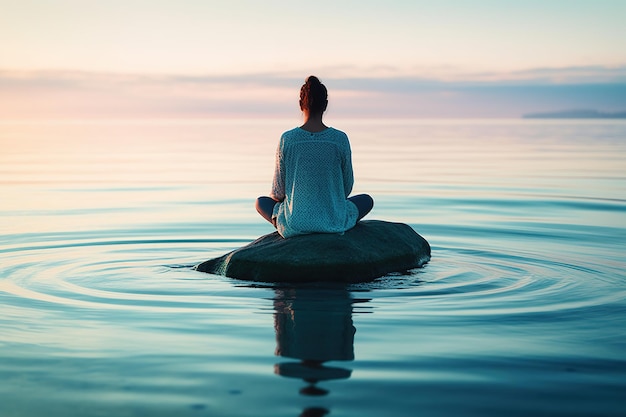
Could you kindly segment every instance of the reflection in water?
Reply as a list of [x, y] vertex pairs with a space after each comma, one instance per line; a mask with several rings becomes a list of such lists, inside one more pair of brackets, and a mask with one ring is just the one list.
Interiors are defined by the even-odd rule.
[[[350, 378], [351, 370], [339, 367], [324, 366], [326, 361], [354, 361], [354, 335], [356, 331], [352, 321], [352, 305], [355, 301], [345, 288], [326, 289], [298, 288], [277, 289], [274, 304], [274, 319], [277, 345], [275, 355], [300, 360], [279, 363], [275, 365], [275, 373], [285, 377], [302, 379], [308, 384], [299, 391], [302, 395], [316, 396], [327, 395], [329, 391], [317, 386], [317, 382]], [[307, 408], [300, 416], [323, 416], [329, 411], [322, 408]]]

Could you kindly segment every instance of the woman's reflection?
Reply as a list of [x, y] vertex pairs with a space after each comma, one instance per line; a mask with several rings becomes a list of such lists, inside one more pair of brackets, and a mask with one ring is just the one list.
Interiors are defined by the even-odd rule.
[[303, 379], [308, 385], [299, 391], [304, 395], [326, 395], [328, 391], [316, 386], [317, 382], [350, 378], [351, 370], [342, 368], [325, 366], [326, 361], [350, 361], [354, 359], [354, 335], [356, 330], [352, 321], [352, 305], [355, 301], [345, 288], [329, 289], [305, 288], [284, 288], [276, 290], [274, 305], [275, 312], [274, 317], [277, 345], [275, 355], [301, 360], [298, 362], [283, 362], [275, 365], [275, 372], [280, 376]]

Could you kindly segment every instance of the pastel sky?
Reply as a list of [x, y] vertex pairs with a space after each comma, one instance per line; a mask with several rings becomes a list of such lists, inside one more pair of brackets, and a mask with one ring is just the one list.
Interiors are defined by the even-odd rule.
[[626, 110], [626, 0], [517, 0], [360, 1], [198, 0], [0, 0], [0, 118], [117, 117], [183, 117], [266, 116], [289, 117], [297, 112], [297, 92], [306, 75], [317, 74], [331, 91], [329, 113], [344, 117], [518, 117], [525, 112], [585, 108], [613, 111]]

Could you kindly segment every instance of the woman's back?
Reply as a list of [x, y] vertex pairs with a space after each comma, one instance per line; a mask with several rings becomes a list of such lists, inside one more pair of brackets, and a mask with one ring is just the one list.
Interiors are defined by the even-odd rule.
[[346, 134], [334, 128], [328, 128], [320, 132], [309, 132], [301, 128], [295, 128], [283, 134], [278, 147], [273, 187], [271, 197], [281, 202], [275, 209], [276, 224], [279, 232], [286, 237], [300, 234], [321, 232], [332, 233], [340, 233], [354, 226], [358, 215], [357, 207], [347, 200], [353, 185], [353, 175], [349, 142]]

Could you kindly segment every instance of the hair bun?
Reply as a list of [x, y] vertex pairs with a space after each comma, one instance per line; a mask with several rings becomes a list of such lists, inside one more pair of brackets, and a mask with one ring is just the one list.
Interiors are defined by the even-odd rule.
[[328, 95], [326, 88], [316, 76], [310, 75], [312, 76], [307, 77], [304, 85], [302, 85], [300, 92], [300, 106], [301, 110], [308, 110], [313, 113], [322, 113], [326, 110]]
[[321, 81], [315, 76], [312, 75], [306, 78], [306, 84], [313, 85], [321, 85]]

